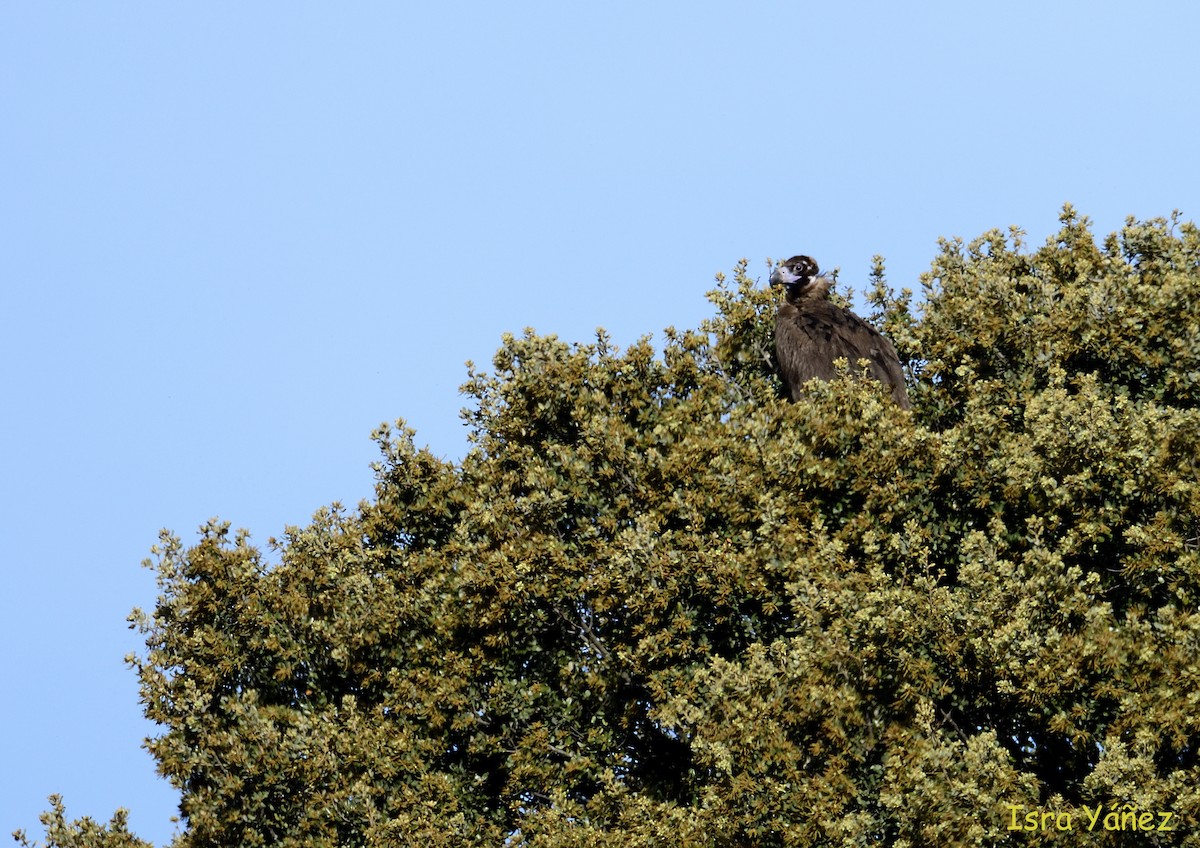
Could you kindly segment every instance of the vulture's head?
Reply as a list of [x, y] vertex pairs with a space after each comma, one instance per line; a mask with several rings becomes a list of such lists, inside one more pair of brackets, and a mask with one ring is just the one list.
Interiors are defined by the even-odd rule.
[[775, 268], [770, 278], [771, 286], [784, 286], [787, 299], [792, 300], [809, 297], [825, 297], [832, 283], [831, 279], [821, 274], [815, 260], [808, 256], [798, 255], [784, 261]]

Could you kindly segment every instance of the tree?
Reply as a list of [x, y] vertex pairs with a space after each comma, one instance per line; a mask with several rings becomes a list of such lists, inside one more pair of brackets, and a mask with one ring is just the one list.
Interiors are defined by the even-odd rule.
[[[60, 795], [50, 795], [51, 810], [41, 814], [40, 819], [46, 831], [47, 844], [64, 848], [151, 848], [150, 843], [138, 839], [127, 831], [128, 815], [126, 810], [118, 810], [107, 825], [101, 826], [87, 817], [71, 822], [66, 822], [65, 807]], [[31, 848], [24, 831], [17, 830], [13, 835], [20, 845]]]
[[[774, 300], [748, 277], [745, 261], [711, 295], [718, 314], [695, 331], [669, 330], [660, 356], [646, 338], [620, 351], [604, 336], [576, 345], [532, 333], [504, 337], [491, 374], [469, 371], [471, 450], [459, 464], [432, 457], [404, 426], [380, 428], [376, 498], [351, 512], [335, 505], [270, 545], [273, 559], [214, 519], [191, 548], [165, 533], [154, 555], [162, 593], [153, 613], [134, 612], [148, 649], [133, 658], [147, 715], [165, 727], [149, 748], [182, 795], [183, 831], [174, 846], [332, 845], [1121, 845], [1133, 829], [1146, 845], [1200, 845], [1200, 694], [1200, 229], [1178, 220], [1133, 221], [1097, 246], [1086, 220], [1065, 208], [1060, 232], [1039, 250], [1027, 250], [1019, 230], [942, 243], [916, 313], [910, 292], [891, 294], [878, 259], [868, 297], [911, 374], [912, 412], [899, 410], [876, 383], [847, 378], [813, 385], [802, 403], [783, 402], [771, 359]], [[62, 825], [48, 831], [49, 845], [75, 845]]]

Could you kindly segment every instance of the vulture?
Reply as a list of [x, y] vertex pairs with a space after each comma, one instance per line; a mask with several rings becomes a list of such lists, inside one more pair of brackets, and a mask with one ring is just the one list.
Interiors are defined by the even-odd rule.
[[776, 320], [776, 357], [781, 377], [791, 400], [797, 401], [803, 393], [803, 383], [813, 378], [828, 380], [836, 376], [834, 361], [844, 357], [852, 371], [858, 371], [860, 359], [868, 361], [868, 375], [889, 387], [893, 399], [901, 408], [908, 409], [910, 405], [898, 356], [891, 342], [862, 319], [827, 300], [832, 279], [821, 274], [814, 259], [804, 255], [791, 257], [775, 268], [770, 279], [772, 286], [784, 286], [786, 302], [779, 307]]

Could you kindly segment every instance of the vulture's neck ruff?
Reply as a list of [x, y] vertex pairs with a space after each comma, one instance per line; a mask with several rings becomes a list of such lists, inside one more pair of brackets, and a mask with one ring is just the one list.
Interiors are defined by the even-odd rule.
[[815, 277], [802, 277], [793, 282], [785, 284], [785, 300], [792, 305], [796, 305], [803, 300], [826, 300], [833, 283], [832, 278], [824, 275], [819, 275]]

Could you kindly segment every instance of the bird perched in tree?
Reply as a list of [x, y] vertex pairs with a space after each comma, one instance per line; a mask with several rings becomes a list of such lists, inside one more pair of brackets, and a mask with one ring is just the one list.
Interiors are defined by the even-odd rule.
[[792, 401], [800, 399], [804, 383], [813, 378], [828, 380], [836, 376], [834, 360], [844, 358], [852, 371], [857, 371], [859, 360], [867, 360], [869, 376], [889, 387], [894, 400], [901, 408], [908, 409], [910, 405], [898, 356], [891, 342], [862, 319], [827, 300], [832, 279], [821, 274], [814, 258], [800, 255], [792, 257], [776, 267], [770, 278], [771, 284], [785, 287], [785, 302], [778, 310], [776, 322], [776, 353], [780, 374]]

